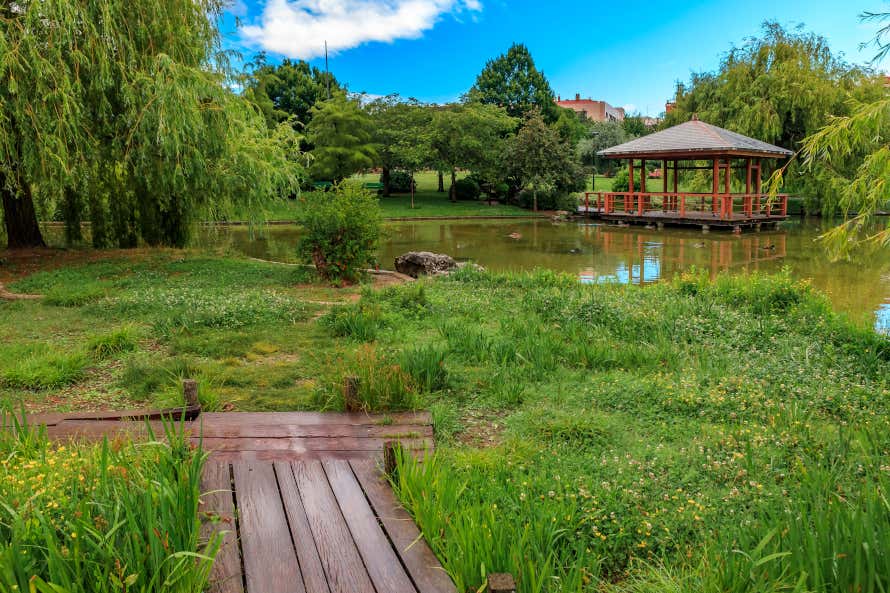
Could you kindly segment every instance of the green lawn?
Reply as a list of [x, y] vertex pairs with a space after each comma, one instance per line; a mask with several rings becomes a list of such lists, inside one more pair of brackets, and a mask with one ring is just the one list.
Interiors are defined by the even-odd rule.
[[[380, 197], [380, 204], [384, 218], [432, 217], [437, 218], [474, 216], [525, 216], [534, 215], [531, 211], [508, 205], [498, 205], [490, 206], [485, 201], [467, 201], [451, 202], [448, 197], [449, 178], [445, 180], [445, 192], [437, 192], [437, 174], [432, 171], [424, 171], [416, 174], [417, 189], [415, 193], [414, 208], [411, 208], [410, 194], [397, 194], [387, 197]], [[296, 216], [296, 201], [282, 199], [267, 207], [265, 213], [266, 219], [271, 221], [294, 220]], [[364, 174], [352, 178], [362, 183], [379, 182], [379, 174]], [[246, 212], [235, 213], [234, 219], [248, 219]], [[460, 173], [459, 178], [465, 175]]]
[[372, 411], [416, 407], [432, 409], [437, 441], [437, 457], [418, 467], [403, 459], [397, 489], [462, 592], [479, 590], [484, 572], [513, 572], [523, 593], [566, 591], [641, 593], [671, 591], [776, 593], [789, 590], [817, 592], [887, 590], [890, 567], [890, 471], [890, 340], [835, 316], [824, 297], [787, 277], [720, 277], [715, 284], [695, 274], [652, 286], [579, 285], [576, 278], [549, 273], [498, 275], [466, 270], [446, 278], [375, 290], [327, 288], [303, 268], [173, 250], [142, 252], [33, 274], [8, 286], [12, 290], [46, 294], [42, 301], [0, 302], [0, 400], [34, 409], [177, 404], [181, 377], [197, 377], [205, 407], [250, 410], [343, 409], [341, 382], [346, 374], [361, 376], [360, 397]]

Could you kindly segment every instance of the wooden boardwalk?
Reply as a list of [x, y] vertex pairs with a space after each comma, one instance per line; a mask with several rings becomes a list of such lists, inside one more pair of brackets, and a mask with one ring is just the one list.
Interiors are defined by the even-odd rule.
[[[192, 413], [185, 424], [194, 445], [199, 443], [210, 453], [202, 478], [203, 537], [209, 538], [215, 530], [222, 534], [222, 544], [211, 574], [211, 593], [457, 593], [454, 586], [406, 511], [400, 506], [379, 468], [385, 441], [395, 441], [418, 455], [433, 448], [429, 413], [380, 415], [297, 412], [281, 413]], [[123, 433], [142, 439], [150, 426], [156, 435], [163, 435], [162, 413], [137, 411], [93, 414], [55, 414], [29, 417], [29, 423], [46, 425], [47, 434], [54, 439], [98, 439]]]

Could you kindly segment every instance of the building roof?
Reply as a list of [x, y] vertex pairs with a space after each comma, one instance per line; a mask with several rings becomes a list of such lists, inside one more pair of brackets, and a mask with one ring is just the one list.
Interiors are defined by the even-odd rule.
[[671, 159], [680, 158], [689, 159], [738, 156], [780, 158], [792, 156], [792, 151], [751, 138], [704, 122], [694, 118], [689, 121], [672, 127], [598, 152], [600, 156], [611, 158], [636, 158]]

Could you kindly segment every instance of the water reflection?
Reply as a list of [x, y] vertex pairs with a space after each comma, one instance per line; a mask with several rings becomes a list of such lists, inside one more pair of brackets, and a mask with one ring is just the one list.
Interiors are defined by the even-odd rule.
[[[379, 259], [381, 266], [390, 268], [395, 257], [410, 250], [427, 250], [447, 253], [458, 259], [473, 260], [492, 270], [526, 270], [540, 267], [577, 274], [582, 282], [614, 282], [647, 284], [671, 277], [692, 267], [705, 270], [713, 277], [722, 272], [738, 273], [756, 270], [775, 273], [787, 265], [796, 277], [811, 279], [815, 286], [829, 295], [836, 308], [859, 320], [869, 320], [880, 331], [890, 331], [890, 254], [887, 250], [862, 257], [858, 262], [830, 262], [814, 241], [828, 223], [793, 221], [782, 230], [736, 235], [720, 232], [704, 234], [697, 230], [669, 229], [661, 231], [639, 227], [616, 227], [596, 224], [552, 223], [547, 220], [437, 221], [404, 222], [388, 224]], [[294, 261], [298, 229], [289, 226], [265, 228], [262, 235], [253, 237], [243, 228], [217, 229], [203, 239], [210, 245], [227, 247], [252, 256], [283, 261]]]

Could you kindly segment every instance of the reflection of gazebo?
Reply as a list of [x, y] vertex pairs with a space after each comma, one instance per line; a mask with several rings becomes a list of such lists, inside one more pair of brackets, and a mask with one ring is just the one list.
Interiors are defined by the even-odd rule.
[[[765, 158], [777, 159], [791, 157], [792, 151], [699, 121], [695, 116], [692, 120], [599, 152], [600, 157], [628, 160], [629, 188], [626, 192], [592, 192], [587, 194], [579, 212], [612, 220], [631, 222], [688, 224], [731, 227], [754, 226], [760, 223], [783, 220], [787, 214], [787, 195], [781, 194], [772, 198], [762, 192], [761, 160]], [[678, 186], [678, 171], [712, 170], [712, 191], [708, 193], [680, 192]], [[662, 192], [648, 192], [646, 186], [646, 160], [661, 161]], [[745, 193], [730, 192], [731, 170], [745, 170]], [[636, 171], [640, 172], [640, 191], [635, 190]], [[672, 191], [669, 191], [669, 171], [672, 179]], [[701, 161], [711, 161], [710, 165], [703, 165]]]

